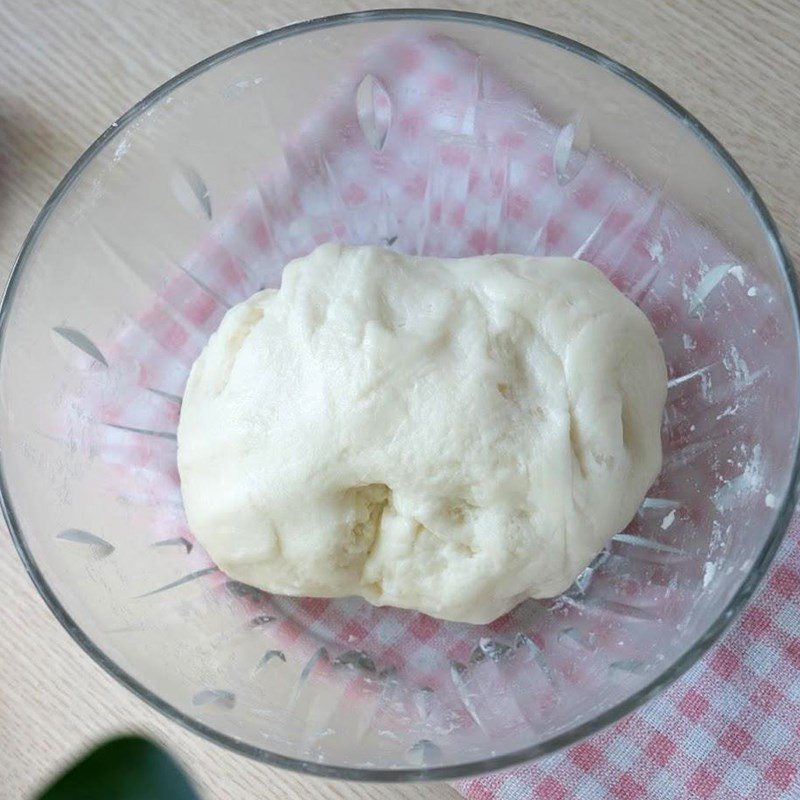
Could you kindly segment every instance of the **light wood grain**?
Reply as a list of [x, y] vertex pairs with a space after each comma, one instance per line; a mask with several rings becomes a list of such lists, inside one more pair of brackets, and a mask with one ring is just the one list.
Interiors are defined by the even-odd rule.
[[[167, 78], [209, 54], [257, 32], [305, 18], [369, 7], [367, 3], [338, 0], [285, 0], [272, 9], [262, 0], [240, 0], [228, 3], [200, 0], [80, 1], [55, 3], [44, 0], [4, 0], [0, 5], [0, 274], [4, 279], [32, 219], [67, 168], [113, 119]], [[795, 262], [800, 254], [800, 9], [796, 0], [733, 0], [711, 3], [676, 0], [651, 4], [633, 0], [569, 2], [562, 0], [495, 0], [491, 12], [529, 22], [583, 41], [640, 71], [693, 112], [717, 135], [751, 177], [779, 224]], [[0, 798], [28, 797], [44, 780], [90, 743], [119, 731], [142, 730], [167, 743], [190, 770], [206, 798], [302, 797], [337, 798], [454, 798], [457, 794], [448, 785], [378, 786], [315, 780], [255, 764], [204, 741], [163, 718], [128, 693], [82, 653], [50, 615], [22, 569], [8, 537], [0, 536]], [[447, 3], [452, 8], [483, 10], [478, 2]], [[424, 6], [407, 0], [397, 6]]]

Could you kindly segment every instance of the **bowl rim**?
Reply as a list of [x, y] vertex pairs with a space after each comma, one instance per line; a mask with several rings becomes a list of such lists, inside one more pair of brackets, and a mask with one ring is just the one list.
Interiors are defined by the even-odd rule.
[[[397, 782], [458, 779], [510, 767], [556, 752], [620, 720], [665, 689], [699, 660], [720, 637], [753, 594], [781, 544], [797, 500], [800, 471], [800, 443], [796, 446], [788, 487], [769, 536], [739, 588], [717, 619], [659, 676], [621, 702], [590, 719], [540, 743], [500, 755], [443, 766], [423, 768], [378, 769], [325, 764], [288, 756], [257, 747], [214, 729], [168, 703], [112, 661], [77, 624], [53, 591], [36, 563], [19, 526], [8, 489], [0, 444], [0, 507], [18, 554], [34, 585], [57, 620], [90, 657], [130, 691], [175, 722], [217, 744], [264, 763], [315, 776], [362, 781]], [[9, 315], [25, 267], [48, 220], [81, 173], [105, 145], [162, 98], [218, 64], [268, 44], [309, 32], [353, 24], [381, 21], [443, 21], [488, 27], [552, 44], [606, 69], [649, 96], [692, 131], [729, 173], [760, 222], [786, 282], [794, 325], [795, 341], [800, 341], [800, 296], [792, 262], [780, 239], [774, 220], [748, 177], [715, 136], [681, 105], [640, 74], [596, 50], [564, 36], [528, 24], [486, 14], [440, 9], [378, 9], [332, 15], [295, 23], [246, 39], [203, 59], [159, 86], [111, 124], [75, 162], [42, 207], [25, 239], [13, 267], [0, 306], [0, 366], [4, 355]]]

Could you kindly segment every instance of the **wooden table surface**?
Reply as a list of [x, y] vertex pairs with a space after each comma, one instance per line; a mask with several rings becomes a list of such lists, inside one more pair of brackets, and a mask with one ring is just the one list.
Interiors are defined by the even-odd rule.
[[[69, 166], [102, 130], [151, 89], [205, 56], [258, 32], [306, 18], [370, 7], [367, 3], [338, 0], [278, 0], [271, 9], [263, 0], [136, 0], [77, 0], [56, 3], [45, 0], [1, 0], [0, 5], [0, 277], [4, 279], [36, 213]], [[574, 2], [563, 0], [494, 0], [492, 12], [538, 25], [587, 43], [646, 75], [702, 120], [733, 154], [758, 188], [775, 217], [796, 264], [800, 260], [800, 1], [730, 0], [720, 2], [615, 0]], [[205, 798], [306, 797], [331, 798], [456, 798], [456, 791], [444, 784], [381, 786], [316, 780], [263, 766], [227, 752], [168, 721], [123, 689], [74, 644], [40, 600], [4, 532], [0, 536], [0, 798], [28, 798], [45, 780], [90, 743], [121, 731], [142, 730], [168, 744], [193, 774]], [[477, 2], [441, 3], [464, 10], [482, 10]], [[406, 0], [397, 6], [425, 5]]]

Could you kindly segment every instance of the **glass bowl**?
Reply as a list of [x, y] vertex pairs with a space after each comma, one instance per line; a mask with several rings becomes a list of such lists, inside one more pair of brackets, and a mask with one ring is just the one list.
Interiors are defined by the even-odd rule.
[[[216, 742], [259, 760], [319, 775], [393, 781], [452, 778], [495, 769], [551, 753], [622, 717], [662, 690], [707, 651], [751, 595], [780, 543], [793, 505], [798, 465], [798, 305], [793, 273], [770, 216], [750, 182], [711, 134], [651, 83], [595, 51], [546, 31], [473, 13], [384, 11], [330, 17], [266, 33], [211, 57], [164, 84], [110, 127], [71, 169], [42, 210], [20, 253], [2, 308], [0, 439], [4, 512], [21, 557], [46, 603], [83, 648], [131, 690], [172, 718]], [[584, 257], [597, 265], [650, 316], [663, 345], [671, 377], [663, 430], [664, 470], [635, 518], [558, 599], [526, 603], [489, 626], [457, 625], [352, 599], [331, 600], [273, 597], [224, 578], [194, 542], [183, 518], [175, 464], [175, 424], [188, 367], [227, 307], [264, 285], [278, 285], [285, 261], [328, 239], [378, 243], [405, 251], [457, 256], [498, 250]]]

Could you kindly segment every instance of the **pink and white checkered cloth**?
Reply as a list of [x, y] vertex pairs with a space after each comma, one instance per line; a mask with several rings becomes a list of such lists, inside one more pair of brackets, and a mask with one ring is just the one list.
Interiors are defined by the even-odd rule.
[[717, 645], [671, 687], [620, 722], [554, 756], [508, 771], [457, 782], [457, 789], [471, 800], [678, 800], [693, 798], [712, 800], [800, 798], [800, 546], [800, 518], [796, 515], [778, 555], [754, 600]]
[[[191, 536], [183, 520], [172, 436], [142, 436], [140, 430], [174, 432], [187, 371], [228, 307], [265, 285], [277, 286], [283, 264], [326, 240], [388, 244], [399, 250], [453, 256], [489, 252], [576, 253], [600, 266], [625, 260], [626, 270], [609, 276], [635, 300], [641, 300], [655, 327], [668, 328], [669, 293], [681, 290], [665, 284], [649, 294], [653, 285], [699, 251], [711, 263], [724, 261], [724, 249], [707, 231], [691, 225], [597, 155], [571, 147], [574, 128], [556, 132], [531, 103], [487, 69], [475, 71], [475, 55], [444, 39], [397, 39], [364, 56], [364, 71], [374, 77], [360, 111], [352, 103], [354, 85], [328, 100], [285, 148], [286, 162], [271, 169], [187, 259], [147, 313], [129, 322], [103, 351], [110, 368], [103, 370], [87, 355], [80, 398], [101, 423], [87, 434], [82, 414], [71, 424], [92, 440], [86, 445], [113, 465], [122, 489], [159, 509], [155, 536]], [[754, 602], [706, 657], [665, 692], [616, 725], [552, 757], [510, 771], [458, 782], [457, 789], [472, 800], [600, 800], [778, 798], [800, 797], [800, 520], [795, 519], [782, 549]], [[454, 629], [426, 616], [385, 610], [379, 631], [357, 610], [343, 618], [338, 605], [317, 599], [297, 601], [297, 613], [283, 622], [282, 636], [295, 641], [306, 630], [321, 630], [391, 662], [395, 654], [433, 648], [458, 661], [467, 659], [472, 645]], [[707, 345], [700, 322], [685, 331], [700, 351]], [[189, 556], [193, 570], [210, 566], [200, 547]], [[500, 619], [492, 628], [502, 633], [509, 620]]]

